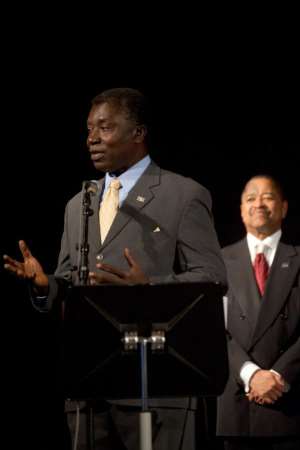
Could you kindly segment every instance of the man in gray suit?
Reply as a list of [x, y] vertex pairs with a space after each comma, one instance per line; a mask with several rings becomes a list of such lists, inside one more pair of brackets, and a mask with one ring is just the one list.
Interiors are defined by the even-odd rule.
[[227, 304], [227, 318], [230, 376], [223, 395], [219, 398], [218, 411], [218, 434], [225, 437], [227, 450], [262, 449], [300, 449], [300, 248], [281, 242], [281, 224], [287, 213], [288, 205], [279, 183], [270, 176], [254, 176], [245, 186], [241, 199], [241, 215], [248, 235], [243, 240], [224, 248], [223, 253], [228, 275], [229, 290], [224, 300]]
[[[91, 208], [95, 213], [90, 217], [88, 238], [89, 246], [88, 264], [89, 268], [88, 281], [92, 286], [105, 283], [130, 284], [143, 284], [161, 282], [217, 282], [226, 289], [225, 269], [213, 223], [210, 194], [205, 188], [193, 180], [161, 169], [149, 158], [147, 140], [148, 120], [145, 99], [140, 92], [127, 88], [106, 91], [94, 98], [87, 122], [88, 132], [87, 144], [91, 159], [96, 169], [106, 174], [98, 183], [97, 194], [91, 197]], [[35, 294], [34, 305], [42, 311], [50, 310], [58, 298], [64, 298], [64, 292], [69, 284], [79, 284], [77, 267], [80, 256], [81, 217], [82, 193], [78, 193], [66, 206], [64, 230], [57, 269], [54, 275], [46, 275], [40, 264], [22, 240], [19, 245], [24, 259], [21, 263], [5, 255], [5, 267], [19, 277], [30, 281]], [[177, 400], [153, 401], [154, 449], [195, 449], [195, 443], [192, 412], [188, 410], [188, 399]], [[123, 406], [119, 408], [115, 406], [110, 409], [110, 415], [102, 415], [102, 425], [98, 427], [101, 432], [96, 439], [100, 449], [138, 449], [136, 433], [128, 432], [129, 427], [136, 428], [137, 411]], [[106, 237], [101, 236], [98, 211], [112, 181], [117, 179], [119, 184], [119, 208]], [[112, 434], [112, 423], [118, 432]], [[130, 423], [133, 415], [134, 427]], [[109, 428], [106, 434], [101, 431]]]

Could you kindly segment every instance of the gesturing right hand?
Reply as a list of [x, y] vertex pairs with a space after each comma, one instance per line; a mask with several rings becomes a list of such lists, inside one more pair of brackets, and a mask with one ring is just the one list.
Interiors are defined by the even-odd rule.
[[4, 268], [16, 276], [21, 279], [27, 280], [32, 282], [37, 291], [42, 295], [46, 294], [48, 287], [48, 278], [39, 262], [31, 253], [28, 247], [25, 242], [21, 240], [19, 243], [19, 247], [23, 257], [23, 262], [18, 261], [14, 259], [7, 255], [3, 256], [5, 263]]

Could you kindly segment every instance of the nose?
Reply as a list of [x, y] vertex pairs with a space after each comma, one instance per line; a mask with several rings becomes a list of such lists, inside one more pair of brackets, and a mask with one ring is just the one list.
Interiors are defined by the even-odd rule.
[[90, 129], [92, 130], [89, 130], [87, 139], [88, 145], [92, 145], [96, 143], [99, 143], [101, 140], [99, 135], [95, 129]]
[[257, 208], [264, 206], [264, 202], [262, 197], [258, 196], [257, 196], [254, 203], [254, 206]]

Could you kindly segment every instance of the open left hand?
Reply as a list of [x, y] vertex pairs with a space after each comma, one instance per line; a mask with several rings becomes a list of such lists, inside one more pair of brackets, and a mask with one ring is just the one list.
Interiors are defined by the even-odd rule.
[[100, 263], [96, 264], [97, 269], [101, 269], [101, 272], [90, 272], [89, 275], [90, 285], [109, 284], [133, 285], [138, 284], [145, 284], [149, 283], [149, 279], [143, 272], [140, 266], [132, 256], [128, 248], [125, 248], [124, 255], [128, 263], [129, 267], [129, 271], [124, 271], [105, 263]]

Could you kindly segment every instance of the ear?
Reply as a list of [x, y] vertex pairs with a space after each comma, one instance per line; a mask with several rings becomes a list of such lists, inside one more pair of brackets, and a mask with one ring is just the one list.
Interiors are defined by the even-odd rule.
[[140, 143], [144, 142], [145, 138], [147, 134], [147, 128], [143, 125], [137, 125], [134, 130], [133, 132], [134, 134], [134, 140], [136, 143]]
[[288, 209], [288, 202], [285, 200], [284, 199], [282, 206], [282, 218], [284, 219], [286, 217]]
[[241, 219], [244, 225], [245, 225], [245, 216], [242, 202], [240, 205], [240, 213]]
[[240, 214], [243, 219], [243, 211], [244, 213], [243, 208], [243, 204], [241, 200], [240, 207]]

